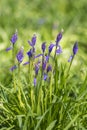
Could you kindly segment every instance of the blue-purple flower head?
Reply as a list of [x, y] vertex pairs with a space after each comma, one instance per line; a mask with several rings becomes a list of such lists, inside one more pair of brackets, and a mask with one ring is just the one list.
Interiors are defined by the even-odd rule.
[[73, 55], [72, 55], [69, 57], [68, 62], [71, 62], [76, 54], [77, 54], [78, 50], [78, 42], [75, 42], [74, 46], [73, 47]]
[[34, 34], [31, 40], [32, 41], [28, 40], [28, 42], [30, 45], [30, 46], [34, 47], [36, 43], [36, 35]]
[[23, 55], [23, 50], [24, 52], [23, 48], [21, 48], [16, 57], [17, 57], [18, 62], [21, 63], [23, 60], [24, 56]]
[[46, 82], [48, 75], [45, 73], [44, 72], [43, 78]]
[[62, 32], [61, 32], [57, 35], [56, 41], [56, 45], [57, 47], [59, 42], [62, 38]]
[[58, 49], [56, 50], [56, 54], [61, 54], [62, 53], [62, 49], [60, 45], [58, 45]]
[[47, 67], [47, 73], [51, 71], [52, 71], [52, 67], [53, 66], [49, 65]]
[[33, 50], [31, 48], [30, 51], [27, 52], [28, 57], [31, 58], [33, 55]]
[[50, 61], [49, 60], [49, 55], [48, 55], [44, 58], [46, 58], [46, 62]]
[[41, 47], [44, 54], [46, 47], [46, 42], [42, 43], [42, 46]]
[[8, 51], [12, 50], [12, 46], [11, 46], [7, 48], [6, 47], [6, 51]]
[[13, 34], [10, 40], [13, 45], [15, 44], [18, 38], [18, 36], [16, 32], [15, 34]]
[[34, 81], [34, 86], [36, 86], [37, 80], [35, 77], [34, 79], [33, 83]]
[[38, 75], [39, 67], [39, 65], [37, 63], [35, 66], [35, 75]]
[[73, 58], [73, 55], [71, 55], [68, 60], [68, 62], [71, 62]]
[[53, 47], [56, 45], [52, 43], [51, 43], [48, 49], [49, 51], [49, 55], [53, 49]]
[[74, 46], [73, 47], [73, 54], [76, 55], [78, 51], [78, 42], [75, 42]]
[[44, 61], [42, 65], [42, 69], [45, 70], [46, 66], [46, 61]]
[[15, 65], [11, 67], [10, 70], [11, 71], [13, 71], [18, 67]]

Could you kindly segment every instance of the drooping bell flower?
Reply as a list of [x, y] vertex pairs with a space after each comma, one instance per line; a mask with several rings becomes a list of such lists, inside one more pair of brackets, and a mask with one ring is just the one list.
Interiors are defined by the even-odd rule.
[[78, 51], [78, 42], [75, 42], [74, 46], [73, 47], [73, 54], [76, 55]]
[[43, 56], [43, 54], [39, 54], [35, 56], [33, 57], [36, 58]]
[[12, 46], [11, 46], [7, 48], [6, 47], [6, 51], [8, 51], [12, 50]]
[[35, 64], [35, 74], [37, 77], [39, 69], [39, 65], [37, 64]]
[[27, 53], [27, 54], [30, 59], [33, 55], [33, 52], [31, 48]]
[[43, 78], [46, 82], [48, 75], [45, 73], [44, 72]]
[[46, 62], [45, 60], [42, 64], [42, 70], [44, 71], [46, 67]]
[[24, 49], [22, 48], [21, 48], [16, 57], [17, 57], [18, 62], [21, 63], [22, 62], [24, 57], [23, 53]]
[[73, 56], [71, 55], [68, 60], [68, 62], [72, 62], [71, 61], [73, 58]]
[[33, 82], [34, 84], [34, 85], [35, 87], [37, 83], [37, 79], [35, 77]]
[[58, 45], [58, 49], [56, 50], [56, 54], [61, 54], [62, 53], [62, 49], [60, 45]]
[[13, 71], [18, 67], [15, 65], [11, 67], [10, 70], [11, 71]]
[[42, 46], [41, 47], [44, 54], [46, 47], [46, 42], [42, 43]]
[[45, 55], [47, 56], [44, 58], [46, 58], [46, 62], [50, 61], [49, 60], [49, 55]]
[[59, 42], [62, 38], [62, 32], [61, 32], [57, 35], [56, 42], [56, 46], [58, 46]]
[[49, 47], [48, 46], [49, 55], [51, 53], [55, 45], [56, 44], [51, 43]]
[[47, 73], [51, 71], [52, 71], [52, 67], [53, 66], [49, 65], [47, 67]]
[[14, 33], [11, 38], [10, 40], [12, 44], [15, 44], [18, 38], [18, 37], [17, 33]]
[[75, 42], [74, 46], [73, 47], [73, 55], [72, 55], [69, 57], [68, 62], [71, 62], [76, 54], [77, 54], [78, 50], [78, 42]]

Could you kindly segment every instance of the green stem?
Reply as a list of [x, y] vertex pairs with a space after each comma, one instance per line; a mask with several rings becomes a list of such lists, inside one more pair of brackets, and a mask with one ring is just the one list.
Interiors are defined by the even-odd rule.
[[23, 96], [26, 106], [30, 111], [31, 109], [28, 103], [25, 95], [22, 87], [20, 76], [20, 63], [18, 61], [18, 92], [19, 96], [18, 94], [19, 100], [21, 107], [24, 107], [24, 102], [23, 104], [21, 97], [22, 99], [22, 95]]
[[55, 86], [55, 91], [56, 93], [57, 85], [57, 58], [56, 53], [57, 47], [56, 45], [54, 58], [55, 63], [54, 68], [54, 78], [55, 84], [54, 82]]
[[74, 56], [76, 55], [73, 55], [73, 56], [68, 69], [66, 79], [69, 75], [69, 71], [70, 73], [71, 66], [73, 62]]
[[[15, 63], [15, 56], [14, 49], [14, 45], [13, 43], [12, 55], [12, 64], [14, 67]], [[14, 90], [16, 90], [16, 89], [15, 76], [14, 71], [12, 71], [12, 75], [13, 83]]]
[[29, 61], [28, 72], [28, 83], [30, 83], [30, 76], [31, 78], [30, 74], [31, 76], [30, 70], [31, 68], [30, 65], [31, 67], [30, 63], [31, 65], [30, 59], [29, 57]]

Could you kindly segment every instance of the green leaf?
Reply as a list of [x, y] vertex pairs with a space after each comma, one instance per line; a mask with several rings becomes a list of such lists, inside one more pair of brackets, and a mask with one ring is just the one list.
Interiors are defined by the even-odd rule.
[[40, 126], [41, 122], [49, 110], [49, 108], [42, 116], [40, 120], [38, 122], [34, 130], [38, 130], [38, 129]]
[[71, 126], [76, 120], [78, 118], [79, 114], [75, 116], [71, 121], [63, 130], [68, 130]]
[[55, 124], [57, 120], [53, 120], [55, 121], [52, 121], [46, 129], [47, 130], [52, 130], [55, 125]]

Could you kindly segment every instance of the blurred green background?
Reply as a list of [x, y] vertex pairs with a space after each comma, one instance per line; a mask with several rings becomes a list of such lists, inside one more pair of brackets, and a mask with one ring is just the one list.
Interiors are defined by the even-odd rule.
[[51, 41], [55, 41], [56, 36], [62, 29], [64, 30], [63, 34], [63, 38], [61, 42], [62, 47], [66, 50], [63, 55], [70, 55], [71, 49], [75, 41], [78, 41], [79, 45], [79, 51], [78, 56], [80, 60], [81, 64], [87, 65], [86, 57], [87, 49], [87, 0], [0, 0], [0, 79], [6, 78], [5, 77], [7, 71], [8, 74], [9, 63], [9, 59], [11, 52], [7, 53], [5, 52], [6, 46], [7, 48], [10, 44], [10, 39], [12, 35], [15, 31], [17, 28], [18, 32], [18, 38], [19, 36], [18, 43], [19, 45], [23, 45], [27, 50], [28, 45], [26, 40], [30, 39], [33, 34], [36, 33], [38, 37], [38, 50], [39, 48], [39, 43], [40, 45], [42, 41], [47, 41], [48, 46], [49, 45]]

